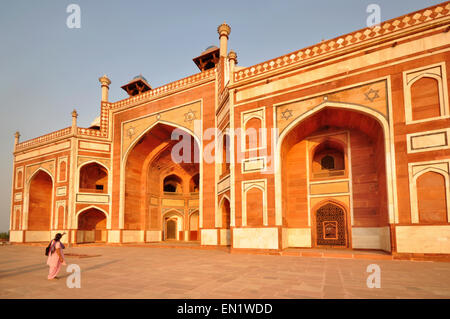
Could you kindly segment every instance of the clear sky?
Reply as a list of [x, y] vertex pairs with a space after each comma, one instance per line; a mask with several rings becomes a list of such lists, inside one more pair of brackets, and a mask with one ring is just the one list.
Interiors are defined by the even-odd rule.
[[[142, 74], [154, 88], [198, 72], [192, 60], [211, 44], [218, 45], [217, 26], [225, 21], [232, 27], [228, 48], [237, 51], [239, 66], [249, 66], [334, 37], [366, 27], [367, 7], [371, 3], [380, 5], [382, 21], [386, 20], [442, 2], [430, 0], [273, 0], [179, 1], [71, 0], [8, 1], [0, 0], [0, 95], [1, 111], [0, 196], [0, 231], [8, 231], [11, 200], [12, 152], [15, 131], [21, 131], [21, 142], [71, 125], [71, 111], [75, 108], [79, 112], [78, 125], [86, 128], [99, 113], [101, 93], [98, 77], [106, 73], [112, 82], [110, 89], [110, 101], [120, 100], [128, 96], [120, 87], [136, 75]], [[71, 2], [81, 7], [81, 29], [69, 29], [66, 24], [67, 14], [66, 9]]]

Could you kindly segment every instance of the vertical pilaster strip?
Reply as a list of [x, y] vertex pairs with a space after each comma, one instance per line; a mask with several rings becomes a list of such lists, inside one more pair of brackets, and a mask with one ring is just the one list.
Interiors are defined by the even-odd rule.
[[78, 139], [75, 132], [71, 139], [70, 167], [69, 181], [68, 186], [68, 203], [67, 207], [68, 207], [66, 214], [67, 214], [67, 228], [72, 231], [77, 224], [75, 220], [76, 216], [76, 203], [75, 198], [77, 189], [76, 188], [76, 180], [77, 172], [76, 174], [77, 166], [77, 162], [76, 164], [77, 159], [78, 147]]
[[[236, 156], [235, 149], [235, 134], [234, 111], [234, 93], [235, 95], [234, 89], [229, 91], [229, 99], [230, 129], [230, 227], [236, 227], [235, 216], [235, 160]], [[229, 76], [233, 77], [234, 73]], [[231, 239], [231, 240], [233, 244], [233, 240]]]

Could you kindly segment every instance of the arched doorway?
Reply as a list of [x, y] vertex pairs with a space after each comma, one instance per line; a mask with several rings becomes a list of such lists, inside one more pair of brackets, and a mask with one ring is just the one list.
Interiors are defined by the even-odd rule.
[[221, 208], [222, 226], [222, 228], [226, 229], [230, 229], [230, 203], [227, 197], [223, 197], [220, 208]]
[[[124, 231], [146, 231], [147, 238], [156, 238], [174, 240], [173, 229], [176, 222], [176, 240], [187, 240], [188, 234], [189, 212], [199, 208], [199, 196], [201, 185], [199, 150], [198, 142], [194, 136], [182, 130], [168, 124], [158, 123], [141, 136], [130, 149], [125, 158], [124, 179], [124, 207], [123, 211]], [[164, 213], [170, 210], [177, 211], [179, 216], [175, 218]], [[176, 140], [171, 139], [178, 134], [182, 134], [180, 138]], [[185, 226], [183, 221], [187, 222]]]
[[190, 241], [194, 241], [198, 240], [199, 220], [199, 212], [197, 211], [192, 213], [191, 213], [189, 217], [189, 239]]
[[34, 174], [29, 183], [29, 187], [28, 189], [29, 193], [28, 216], [28, 230], [39, 231], [47, 231], [51, 229], [52, 201], [53, 182], [51, 177], [46, 171], [40, 170]]
[[183, 218], [180, 212], [174, 210], [168, 212], [164, 214], [163, 219], [163, 239], [166, 241], [178, 240], [182, 240], [184, 236], [183, 225]]
[[105, 213], [100, 210], [96, 208], [89, 208], [78, 215], [77, 243], [107, 242], [106, 220], [107, 221]]

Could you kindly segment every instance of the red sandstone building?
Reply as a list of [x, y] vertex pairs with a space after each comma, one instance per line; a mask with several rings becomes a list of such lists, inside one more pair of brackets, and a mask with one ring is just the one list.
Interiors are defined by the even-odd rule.
[[[394, 253], [450, 254], [450, 112], [449, 108], [450, 44], [450, 2], [444, 3], [416, 12], [248, 67], [238, 66], [236, 52], [226, 50], [230, 27], [224, 23], [218, 27], [220, 47], [210, 47], [194, 60], [201, 72], [155, 89], [140, 75], [122, 87], [130, 97], [113, 103], [107, 99], [110, 81], [106, 76], [101, 77], [102, 96], [100, 117], [88, 128], [77, 127], [77, 112], [72, 112], [73, 126], [21, 143], [17, 132], [14, 153], [10, 238], [12, 242], [46, 242], [57, 232], [67, 232], [66, 240], [70, 242], [143, 243], [169, 240], [198, 241], [203, 245], [231, 245], [232, 249], [282, 250], [291, 247], [320, 247], [382, 250]], [[207, 153], [213, 145], [214, 162], [199, 156], [199, 161], [175, 163], [171, 154], [178, 141], [170, 138], [175, 128], [189, 134], [194, 152]], [[254, 139], [245, 136], [250, 128], [262, 132]], [[219, 128], [216, 137], [205, 134], [209, 128]]]

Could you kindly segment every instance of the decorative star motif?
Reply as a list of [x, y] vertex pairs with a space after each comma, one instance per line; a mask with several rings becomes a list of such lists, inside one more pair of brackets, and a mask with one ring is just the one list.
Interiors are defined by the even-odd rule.
[[373, 102], [376, 98], [379, 98], [379, 93], [378, 95], [379, 90], [373, 90], [372, 87], [367, 93], [366, 91], [365, 95], [366, 98], [364, 99], [371, 101], [369, 102]]
[[136, 132], [135, 133], [135, 128], [131, 126], [131, 127], [128, 128], [127, 133], [127, 134], [130, 140], [133, 136], [134, 136]]
[[184, 114], [185, 118], [184, 122], [191, 122], [196, 119], [196, 114], [195, 116], [196, 111], [192, 111], [192, 109], [191, 109], [186, 113]]
[[292, 115], [292, 110], [288, 109], [286, 109], [286, 110], [282, 112], [282, 119], [287, 120], [294, 115]]

